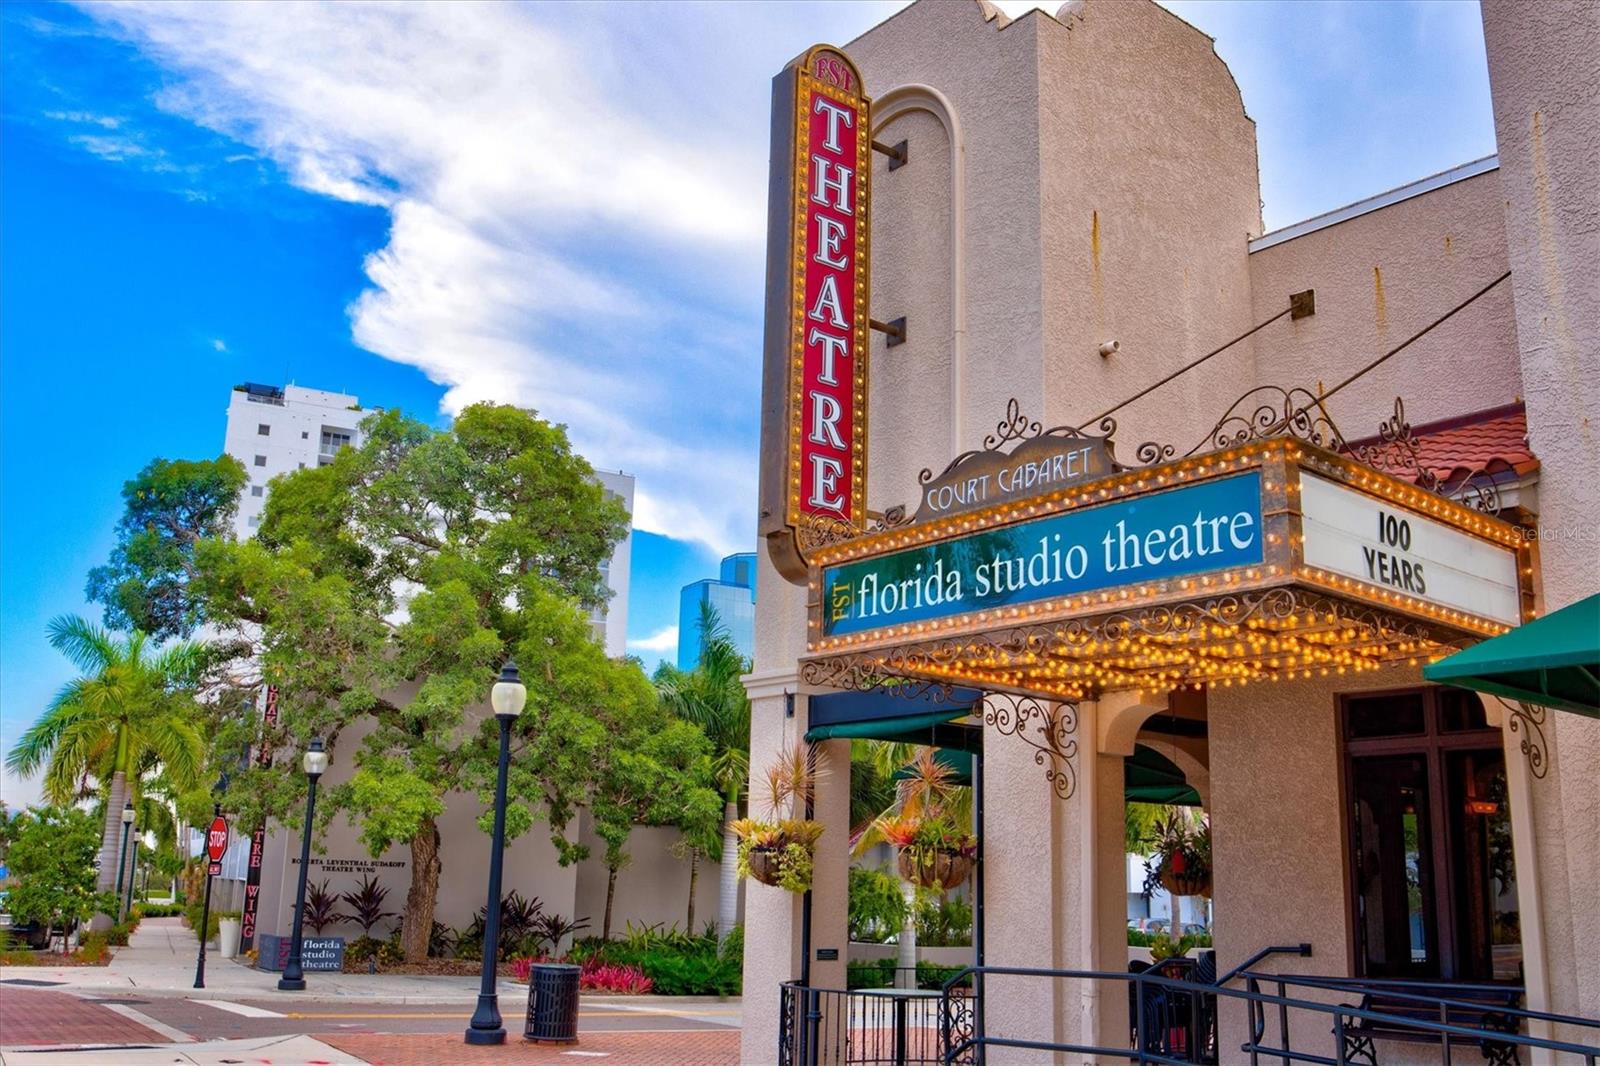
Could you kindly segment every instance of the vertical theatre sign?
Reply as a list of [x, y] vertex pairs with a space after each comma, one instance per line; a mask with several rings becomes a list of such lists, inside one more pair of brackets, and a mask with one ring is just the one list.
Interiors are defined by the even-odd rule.
[[[265, 832], [266, 827], [264, 819], [255, 829], [252, 835], [249, 852], [241, 924], [241, 951], [254, 947], [258, 914]], [[257, 764], [264, 767], [271, 764], [272, 750], [268, 739], [278, 719], [278, 689], [274, 684], [266, 688], [263, 716], [263, 733], [257, 756]]]
[[868, 216], [871, 137], [869, 105], [858, 70], [840, 50], [816, 45], [784, 69], [774, 81], [763, 396], [761, 533], [778, 570], [793, 582], [805, 581], [809, 550], [862, 530], [865, 518], [868, 297]]

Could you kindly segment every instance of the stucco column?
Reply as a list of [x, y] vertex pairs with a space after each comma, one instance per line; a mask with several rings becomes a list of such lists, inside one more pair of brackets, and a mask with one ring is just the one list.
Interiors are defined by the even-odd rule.
[[[800, 975], [801, 896], [750, 881], [746, 884], [742, 1035], [740, 1061], [747, 1063], [772, 1063], [777, 1058], [780, 985]], [[794, 672], [753, 673], [745, 679], [751, 702], [750, 794], [753, 811], [761, 815], [765, 770], [786, 744], [800, 744], [806, 727], [807, 699], [794, 693], [799, 686]]]
[[[780, 984], [800, 977], [802, 966], [802, 896], [749, 880], [745, 900], [744, 1012], [740, 1062], [771, 1063], [777, 1056]], [[819, 774], [814, 795], [814, 817], [827, 828], [816, 846], [812, 896], [812, 986], [843, 990], [848, 949], [847, 911], [850, 755], [847, 739], [817, 744]], [[755, 816], [764, 817], [765, 771], [785, 746], [801, 746], [807, 729], [809, 702], [791, 671], [747, 675], [745, 681], [752, 700], [751, 766], [750, 791]], [[837, 960], [817, 961], [816, 949], [837, 948]]]
[[[1592, 484], [1600, 462], [1600, 302], [1600, 229], [1594, 221], [1600, 182], [1594, 166], [1600, 132], [1600, 11], [1582, 0], [1548, 0], [1540, 5], [1484, 0], [1482, 12], [1505, 208], [1505, 227], [1530, 447], [1540, 460], [1538, 538], [1540, 613], [1548, 613], [1600, 590], [1594, 562], [1600, 537], [1600, 501]], [[1538, 909], [1522, 904], [1524, 945], [1531, 934], [1543, 939], [1550, 1011], [1600, 1017], [1600, 911], [1592, 903], [1600, 876], [1600, 849], [1581, 843], [1600, 839], [1600, 721], [1550, 710], [1543, 725], [1545, 775], [1528, 782], [1535, 858], [1526, 863], [1520, 845], [1516, 853], [1519, 890], [1525, 876], [1538, 877]], [[1508, 777], [1526, 733], [1507, 745]]]
[[[984, 873], [986, 960], [990, 966], [1055, 969], [1065, 967], [1064, 929], [1080, 892], [1075, 873], [1079, 857], [1069, 849], [1070, 803], [1057, 798], [1041, 766], [1034, 762], [1035, 749], [1016, 736], [1004, 734], [991, 724], [985, 731], [983, 774], [985, 810]], [[1065, 989], [1065, 982], [991, 975], [985, 982], [985, 1022], [988, 1035], [1059, 1043], [1064, 1034], [1066, 1009], [1069, 1002], [1076, 1018], [1078, 991]], [[993, 1066], [1050, 1061], [1047, 1055], [992, 1048], [987, 1059]]]

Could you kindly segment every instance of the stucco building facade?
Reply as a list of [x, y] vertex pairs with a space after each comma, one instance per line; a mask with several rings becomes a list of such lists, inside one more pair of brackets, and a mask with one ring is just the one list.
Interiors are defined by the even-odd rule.
[[[1401, 397], [1422, 458], [1407, 478], [1491, 478], [1526, 541], [1532, 613], [1541, 615], [1599, 592], [1600, 238], [1600, 20], [1593, 5], [1483, 3], [1499, 154], [1269, 235], [1262, 232], [1255, 127], [1233, 78], [1206, 35], [1148, 0], [1088, 0], [1010, 20], [987, 4], [922, 0], [845, 45], [873, 102], [872, 139], [910, 145], [906, 166], [873, 153], [871, 317], [907, 320], [903, 343], [874, 332], [870, 352], [868, 510], [917, 505], [920, 481], [996, 432], [1011, 402], [1042, 426], [1094, 427], [1113, 408], [1118, 457], [1132, 465], [1135, 441], [1201, 446], [1237, 397], [1257, 388], [1301, 389], [1349, 443], [1376, 437]], [[1420, 700], [1434, 747], [1411, 756], [1454, 806], [1461, 771], [1446, 722], [1465, 721], [1509, 808], [1516, 905], [1492, 900], [1500, 932], [1467, 931], [1458, 888], [1435, 883], [1422, 933], [1398, 966], [1440, 979], [1520, 981], [1530, 1008], [1599, 1018], [1600, 849], [1577, 842], [1600, 840], [1600, 721], [1559, 712], [1533, 722], [1491, 699], [1443, 697], [1404, 659], [1364, 672], [1172, 692], [1098, 687], [1073, 703], [1072, 795], [1062, 799], [1029, 745], [987, 727], [982, 738], [987, 964], [1058, 970], [1122, 970], [1126, 959], [1123, 761], [1140, 742], [1162, 744], [1204, 798], [1214, 831], [1216, 964], [1225, 970], [1267, 945], [1311, 943], [1312, 956], [1274, 959], [1280, 973], [1356, 977], [1382, 970], [1371, 908], [1378, 906], [1352, 824], [1370, 767], [1357, 722], [1366, 698]], [[818, 846], [809, 918], [812, 959], [802, 959], [802, 899], [765, 884], [748, 888], [743, 1062], [774, 1062], [780, 1043], [774, 990], [807, 970], [813, 987], [845, 989], [845, 946], [849, 741], [818, 742], [823, 766], [814, 815], [829, 827]], [[758, 577], [751, 761], [754, 775], [783, 746], [805, 743], [812, 703], [829, 690], [804, 675], [814, 589], [785, 578], [764, 555]], [[994, 976], [986, 986], [986, 1030], [1022, 1040], [1127, 1045], [1128, 1005], [1121, 987]], [[1246, 1023], [1242, 1006], [1223, 1004], [1218, 1047], [1239, 1048]], [[1460, 305], [1446, 320], [1324, 400], [1318, 397]], [[1327, 1016], [1305, 1015], [1301, 1037], [1327, 1040]], [[1014, 1048], [991, 1061], [1075, 1061]], [[1314, 290], [1314, 314], [1289, 314], [1290, 295]], [[1185, 365], [1267, 323], [1186, 373]], [[1440, 837], [1439, 871], [1457, 863]]]

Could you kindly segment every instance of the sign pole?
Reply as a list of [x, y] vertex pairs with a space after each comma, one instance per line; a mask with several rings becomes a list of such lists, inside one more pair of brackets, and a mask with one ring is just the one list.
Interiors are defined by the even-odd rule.
[[228, 830], [227, 821], [221, 817], [221, 805], [218, 801], [214, 806], [214, 817], [207, 834], [207, 853], [208, 863], [201, 925], [197, 931], [199, 940], [195, 981], [193, 987], [197, 989], [203, 989], [212, 891], [214, 878], [221, 873], [221, 860], [227, 849]]

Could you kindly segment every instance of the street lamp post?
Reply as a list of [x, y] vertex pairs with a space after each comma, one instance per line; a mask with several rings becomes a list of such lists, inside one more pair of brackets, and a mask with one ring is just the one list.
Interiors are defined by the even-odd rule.
[[124, 920], [131, 911], [132, 898], [135, 893], [138, 865], [139, 843], [140, 845], [139, 835], [134, 835], [132, 845], [132, 860], [129, 865], [128, 882], [125, 896], [123, 902], [123, 914]]
[[135, 811], [130, 799], [125, 804], [120, 816], [122, 825], [122, 837], [118, 863], [118, 874], [116, 884], [116, 894], [118, 902], [118, 923], [123, 917], [121, 902], [123, 897], [124, 878], [127, 868], [127, 848], [131, 828], [135, 818]]
[[279, 990], [294, 991], [305, 990], [302, 963], [302, 932], [316, 791], [318, 779], [328, 766], [329, 757], [320, 738], [312, 738], [303, 759], [303, 768], [308, 781], [308, 797], [302, 837], [301, 858], [289, 957], [277, 986]]
[[465, 1036], [465, 1043], [472, 1045], [504, 1044], [506, 1036], [497, 1002], [497, 967], [505, 816], [511, 723], [524, 708], [527, 693], [514, 662], [507, 660], [491, 690], [491, 704], [499, 726], [499, 751], [484, 937], [481, 985], [476, 1008]]

